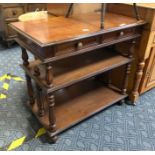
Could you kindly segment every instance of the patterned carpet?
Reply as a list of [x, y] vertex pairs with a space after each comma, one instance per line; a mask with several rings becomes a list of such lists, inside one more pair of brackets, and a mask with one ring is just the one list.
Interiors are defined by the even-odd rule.
[[[58, 140], [56, 144], [52, 145], [49, 144], [44, 141], [44, 137], [36, 139], [31, 139], [23, 145], [15, 150], [57, 150], [59, 151], [64, 150], [155, 150], [155, 89], [153, 89], [141, 96], [136, 106], [127, 105], [125, 104], [121, 106], [115, 105], [105, 110], [85, 121], [66, 131], [60, 135]], [[8, 144], [13, 140], [18, 138], [24, 135], [30, 135], [34, 133], [36, 127], [33, 123], [35, 119], [28, 109], [26, 108], [25, 104], [27, 100], [27, 96], [25, 82], [16, 82], [11, 80], [10, 87], [7, 100], [0, 100], [0, 148]], [[11, 73], [19, 76], [25, 78], [22, 69], [18, 66], [21, 62], [21, 54], [19, 46], [13, 46], [12, 48], [8, 49], [0, 47], [0, 76], [6, 73]], [[2, 84], [0, 83], [0, 89]], [[38, 122], [36, 125], [38, 126]]]

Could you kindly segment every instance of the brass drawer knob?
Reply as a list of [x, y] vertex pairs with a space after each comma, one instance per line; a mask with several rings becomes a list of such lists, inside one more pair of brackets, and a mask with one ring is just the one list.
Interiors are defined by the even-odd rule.
[[124, 36], [124, 32], [122, 30], [120, 33], [120, 36]]
[[83, 47], [83, 43], [82, 42], [78, 42], [77, 46], [78, 48], [82, 48]]
[[18, 15], [17, 14], [16, 10], [12, 10], [12, 15], [14, 16]]

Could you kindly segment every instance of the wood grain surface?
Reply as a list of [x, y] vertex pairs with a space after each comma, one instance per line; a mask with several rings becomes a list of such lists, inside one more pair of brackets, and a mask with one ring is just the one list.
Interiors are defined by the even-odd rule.
[[128, 25], [136, 24], [137, 22], [136, 18], [132, 18], [120, 15], [109, 13], [106, 14], [105, 21], [105, 28], [104, 30], [100, 30], [100, 13], [86, 13], [88, 14], [83, 14], [69, 18], [61, 17], [56, 17], [54, 18], [49, 16], [49, 18], [47, 19], [32, 21], [20, 22], [16, 22], [11, 24], [14, 29], [21, 33], [24, 33], [24, 35], [28, 36], [33, 39], [34, 39], [43, 44], [46, 44], [50, 43], [69, 39], [73, 38], [77, 38], [80, 36], [85, 36], [85, 35], [101, 31], [105, 31], [111, 29], [121, 27]]

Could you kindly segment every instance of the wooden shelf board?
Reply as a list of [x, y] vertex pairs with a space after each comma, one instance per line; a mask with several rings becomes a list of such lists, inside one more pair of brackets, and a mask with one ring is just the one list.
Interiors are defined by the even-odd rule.
[[38, 61], [30, 63], [29, 69], [24, 66], [21, 67], [26, 71], [27, 75], [28, 74], [33, 78], [43, 87], [50, 92], [66, 87], [91, 77], [109, 70], [120, 66], [128, 63], [132, 60], [130, 59], [122, 56], [115, 52], [107, 51], [94, 51], [90, 53], [87, 53], [84, 55], [76, 57], [65, 59], [61, 61], [53, 62], [52, 66], [53, 66], [54, 75], [53, 86], [52, 88], [48, 88], [45, 81], [45, 70], [42, 65], [40, 65], [40, 69], [42, 74], [40, 78], [33, 76], [34, 72], [34, 66], [39, 66], [37, 65], [41, 62]]
[[[57, 134], [87, 118], [104, 109], [109, 106], [126, 97], [128, 95], [122, 95], [109, 88], [104, 86], [101, 82], [97, 82], [94, 78], [87, 80], [75, 85], [71, 86], [71, 87], [60, 90], [55, 93], [55, 110], [56, 120], [57, 132], [54, 134]], [[37, 114], [38, 109], [36, 103], [31, 109], [33, 112], [37, 117], [43, 126], [47, 129], [48, 129], [49, 122], [48, 117], [48, 108], [47, 103], [45, 103], [46, 115], [40, 118]]]

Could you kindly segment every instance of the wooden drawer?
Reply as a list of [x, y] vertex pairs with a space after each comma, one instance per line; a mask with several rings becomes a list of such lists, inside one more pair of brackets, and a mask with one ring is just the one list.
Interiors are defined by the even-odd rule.
[[5, 8], [4, 11], [4, 18], [7, 18], [5, 19], [10, 18], [17, 18], [22, 14], [24, 13], [24, 8], [22, 7], [15, 7], [11, 8]]
[[39, 47], [37, 44], [18, 34], [18, 38], [20, 38], [20, 43], [18, 44], [21, 44], [21, 40], [23, 45], [30, 48], [29, 50], [33, 52], [37, 57], [43, 61], [44, 59], [44, 63], [50, 62], [64, 58], [71, 56], [89, 52], [100, 48], [115, 44], [120, 42], [129, 40], [134, 39], [141, 36], [140, 35], [141, 29], [137, 29], [136, 27], [132, 28], [129, 28], [106, 33], [98, 35], [99, 34], [94, 35], [87, 38], [82, 38], [67, 42], [61, 42], [56, 44], [52, 46], [43, 47], [44, 51], [43, 53], [41, 48], [40, 50]]
[[83, 50], [89, 48], [95, 48], [97, 46], [102, 46], [102, 45], [107, 43], [110, 42], [116, 41], [116, 42], [125, 38], [131, 37], [132, 36], [136, 34], [137, 33], [136, 28], [128, 28], [130, 29], [125, 29], [120, 31], [116, 31], [114, 32], [108, 33], [98, 36], [91, 37], [83, 39], [82, 39], [68, 43], [65, 43], [61, 45], [56, 46], [56, 51], [55, 56], [61, 55], [69, 53], [78, 51], [79, 50]]
[[96, 45], [97, 45], [97, 38], [95, 37], [89, 37], [91, 38], [83, 39], [73, 42], [69, 43], [60, 45], [57, 46], [56, 51], [56, 56], [69, 53], [74, 52], [78, 50], [79, 50], [90, 47]]
[[126, 29], [119, 31], [117, 31], [105, 34], [106, 35], [103, 35], [102, 39], [102, 43], [104, 43], [115, 40], [120, 39], [126, 38], [135, 34], [136, 30], [135, 32], [135, 28], [129, 28], [131, 29]]

